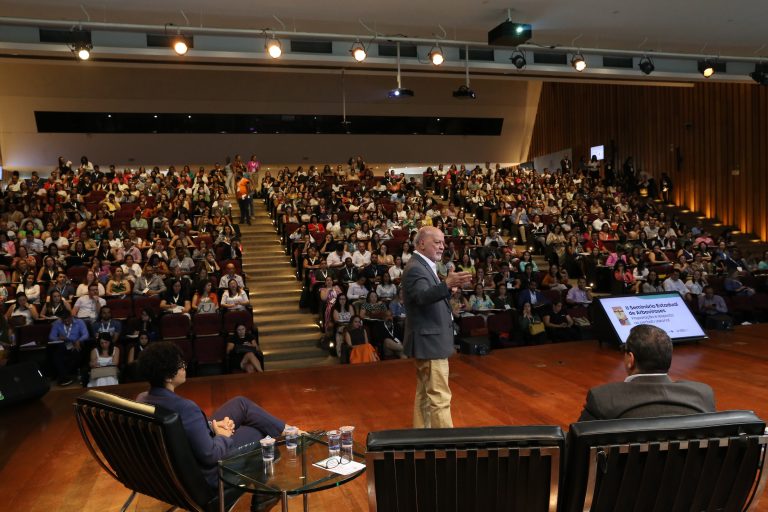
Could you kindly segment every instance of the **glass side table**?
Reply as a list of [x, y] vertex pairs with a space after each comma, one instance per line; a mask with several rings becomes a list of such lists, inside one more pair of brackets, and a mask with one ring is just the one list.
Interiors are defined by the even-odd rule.
[[[263, 460], [260, 446], [250, 451], [219, 461], [219, 484], [220, 510], [224, 512], [224, 486], [238, 487], [249, 493], [280, 497], [283, 512], [288, 512], [288, 497], [303, 495], [304, 512], [308, 511], [308, 494], [319, 491], [340, 486], [356, 478], [365, 472], [365, 467], [346, 475], [340, 474], [312, 465], [329, 457], [327, 443], [312, 433], [299, 436], [297, 449], [287, 450], [283, 438], [275, 444], [275, 460], [267, 465]], [[353, 461], [365, 465], [364, 449], [362, 445], [354, 442], [353, 451]]]

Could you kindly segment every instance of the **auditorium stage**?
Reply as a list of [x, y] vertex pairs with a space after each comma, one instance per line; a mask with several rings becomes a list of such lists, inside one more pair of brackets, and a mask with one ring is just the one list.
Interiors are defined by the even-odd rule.
[[[501, 350], [484, 357], [459, 355], [451, 359], [451, 385], [453, 392], [453, 416], [456, 426], [554, 424], [567, 428], [580, 412], [588, 387], [625, 378], [621, 354], [612, 348], [600, 348], [596, 342], [569, 343]], [[288, 370], [251, 376], [243, 374], [192, 379], [179, 389], [179, 393], [194, 400], [207, 412], [230, 397], [240, 394], [247, 396], [285, 420], [308, 430], [332, 428], [347, 424], [355, 425], [359, 441], [371, 430], [410, 427], [415, 380], [413, 362], [397, 360], [366, 365]], [[0, 413], [0, 501], [4, 510], [93, 512], [119, 509], [129, 492], [100, 469], [83, 446], [70, 405], [83, 389], [73, 388], [50, 391], [42, 400]], [[673, 378], [704, 381], [715, 389], [718, 409], [751, 409], [764, 419], [768, 418], [768, 325], [738, 327], [732, 332], [715, 332], [705, 343], [676, 346], [671, 374]], [[310, 511], [367, 511], [366, 481], [364, 476], [340, 488], [311, 495]], [[145, 496], [138, 497], [129, 510], [165, 511], [169, 507]], [[134, 384], [102, 389], [131, 398], [144, 389], [145, 385]], [[757, 510], [768, 512], [768, 497], [764, 497]], [[249, 500], [241, 500], [235, 510], [246, 511]], [[300, 510], [302, 501], [294, 499], [290, 510]]]

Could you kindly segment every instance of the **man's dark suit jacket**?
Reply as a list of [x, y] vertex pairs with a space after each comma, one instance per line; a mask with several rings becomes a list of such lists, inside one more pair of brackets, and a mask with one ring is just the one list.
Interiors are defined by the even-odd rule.
[[[524, 289], [519, 293], [518, 298], [518, 306], [521, 311], [523, 306], [527, 302], [531, 302], [531, 298], [532, 294], [530, 289]], [[539, 307], [545, 305], [549, 303], [549, 301], [544, 294], [540, 290], [536, 290], [535, 294], [536, 294], [537, 301], [535, 305], [532, 304], [532, 307]]]
[[674, 382], [666, 375], [641, 375], [628, 382], [618, 382], [601, 385], [589, 390], [584, 408], [578, 421], [684, 415], [711, 412], [715, 412], [714, 392], [709, 385], [703, 383], [684, 381]]
[[449, 303], [450, 291], [445, 283], [440, 281], [424, 258], [414, 253], [406, 265], [401, 280], [404, 291], [405, 306], [407, 312], [404, 333], [404, 353], [409, 357], [428, 360], [437, 359], [446, 359], [455, 352], [452, 315]]

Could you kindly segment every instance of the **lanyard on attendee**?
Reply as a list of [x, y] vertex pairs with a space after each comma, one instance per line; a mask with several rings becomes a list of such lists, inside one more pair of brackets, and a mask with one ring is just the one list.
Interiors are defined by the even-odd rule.
[[173, 298], [173, 302], [177, 304], [179, 303], [179, 299], [180, 295], [175, 295]]

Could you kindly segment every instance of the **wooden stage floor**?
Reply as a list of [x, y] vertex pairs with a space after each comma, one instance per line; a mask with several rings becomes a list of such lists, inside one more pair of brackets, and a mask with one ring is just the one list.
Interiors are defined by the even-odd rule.
[[[569, 343], [502, 350], [485, 357], [459, 355], [451, 359], [451, 387], [453, 391], [453, 416], [456, 426], [555, 424], [566, 428], [580, 413], [588, 387], [625, 378], [621, 354], [614, 349], [598, 347], [596, 342]], [[196, 401], [208, 413], [231, 396], [245, 395], [283, 419], [308, 430], [334, 428], [348, 423], [357, 426], [356, 437], [363, 442], [368, 431], [410, 427], [415, 381], [413, 362], [397, 360], [367, 365], [289, 370], [256, 375], [217, 376], [193, 379], [179, 389], [179, 393]], [[74, 419], [71, 405], [82, 388], [52, 390], [42, 400], [0, 413], [0, 502], [4, 511], [93, 511], [118, 510], [130, 492], [99, 469], [83, 445]], [[718, 409], [753, 409], [761, 418], [768, 418], [768, 325], [738, 327], [732, 332], [715, 332], [705, 343], [676, 346], [671, 374], [673, 378], [708, 382], [715, 390]], [[342, 487], [310, 496], [311, 511], [367, 511], [366, 481], [364, 476]], [[158, 512], [169, 507], [146, 496], [137, 497], [129, 510]], [[131, 398], [146, 388], [139, 383], [103, 389]], [[235, 510], [247, 511], [249, 500], [242, 499]], [[768, 512], [768, 497], [764, 497], [758, 509]], [[293, 499], [290, 510], [300, 510], [302, 501]]]

